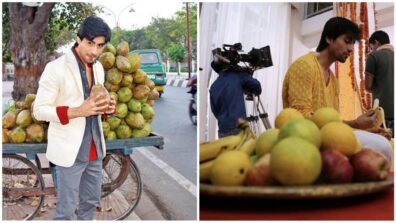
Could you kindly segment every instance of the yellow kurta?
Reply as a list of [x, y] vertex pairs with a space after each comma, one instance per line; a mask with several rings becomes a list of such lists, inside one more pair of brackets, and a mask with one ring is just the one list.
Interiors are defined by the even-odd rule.
[[339, 84], [333, 73], [331, 71], [329, 83], [326, 86], [324, 75], [320, 64], [316, 57], [317, 53], [311, 52], [297, 59], [289, 68], [284, 79], [283, 84], [282, 93], [283, 107], [286, 108], [292, 107], [298, 110], [306, 117], [310, 117], [318, 109], [322, 107], [332, 107], [339, 111], [338, 99], [339, 91]]

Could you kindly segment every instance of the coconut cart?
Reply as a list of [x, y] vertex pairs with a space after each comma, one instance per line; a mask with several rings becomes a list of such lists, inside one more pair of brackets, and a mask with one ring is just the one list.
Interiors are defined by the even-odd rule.
[[[3, 144], [2, 160], [3, 166], [2, 170], [3, 200], [2, 215], [4, 220], [30, 220], [43, 215], [50, 211], [55, 211], [56, 180], [56, 172], [54, 167], [51, 163], [48, 167], [43, 167], [39, 157], [46, 152], [47, 145], [44, 142], [39, 144]], [[163, 137], [155, 133], [151, 133], [149, 136], [140, 138], [120, 139], [116, 140], [106, 141], [107, 155], [103, 160], [102, 189], [100, 206], [96, 210], [94, 216], [94, 220], [121, 220], [126, 218], [130, 215], [137, 205], [140, 199], [142, 191], [142, 183], [138, 167], [129, 155], [136, 149], [143, 149], [149, 147], [154, 147], [158, 149], [163, 149], [164, 141]], [[45, 199], [54, 201], [44, 203]]]

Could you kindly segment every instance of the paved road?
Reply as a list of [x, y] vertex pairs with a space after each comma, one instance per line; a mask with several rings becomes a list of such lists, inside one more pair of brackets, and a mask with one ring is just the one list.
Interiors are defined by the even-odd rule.
[[153, 130], [163, 136], [165, 140], [165, 147], [162, 151], [155, 149], [146, 149], [138, 150], [132, 156], [139, 166], [143, 180], [145, 191], [167, 220], [193, 220], [197, 219], [197, 170], [196, 166], [197, 160], [197, 151], [196, 147], [197, 135], [197, 129], [191, 122], [188, 116], [188, 105], [190, 95], [185, 92], [189, 89], [167, 86], [162, 98], [156, 101], [154, 108], [156, 114], [152, 124]]

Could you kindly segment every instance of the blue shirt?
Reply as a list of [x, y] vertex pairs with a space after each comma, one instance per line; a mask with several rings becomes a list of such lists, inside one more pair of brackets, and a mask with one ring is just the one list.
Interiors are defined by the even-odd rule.
[[238, 118], [242, 118], [246, 119], [246, 113], [244, 96], [244, 92], [248, 92], [257, 95], [261, 95], [261, 87], [260, 82], [252, 77], [248, 74], [239, 72], [222, 72], [219, 76], [215, 82], [211, 85], [210, 90], [210, 102], [212, 111], [214, 115], [218, 121], [219, 131], [218, 130], [219, 135], [223, 135], [235, 131]]

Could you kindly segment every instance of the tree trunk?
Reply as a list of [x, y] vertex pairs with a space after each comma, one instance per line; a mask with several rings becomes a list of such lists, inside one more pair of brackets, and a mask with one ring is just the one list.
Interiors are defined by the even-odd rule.
[[20, 3], [8, 3], [10, 20], [10, 33], [9, 48], [15, 68], [15, 75], [14, 86], [12, 94], [12, 98], [15, 100], [23, 100], [28, 93], [36, 93], [38, 88], [38, 82], [46, 64], [46, 57], [45, 34], [47, 30], [50, 15], [55, 3], [45, 3], [40, 7], [30, 7], [24, 6]]

